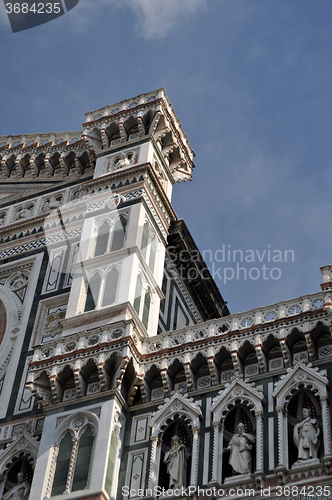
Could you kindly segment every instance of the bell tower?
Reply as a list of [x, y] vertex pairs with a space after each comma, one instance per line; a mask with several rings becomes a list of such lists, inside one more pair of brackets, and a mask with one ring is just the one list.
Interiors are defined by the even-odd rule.
[[94, 323], [98, 325], [130, 320], [142, 337], [156, 335], [160, 302], [163, 297], [161, 289], [169, 224], [177, 218], [171, 204], [173, 183], [190, 180], [194, 165], [192, 161], [194, 154], [163, 88], [87, 114], [83, 129], [82, 139], [90, 143], [98, 156], [93, 181], [86, 183], [68, 209], [84, 214], [84, 220], [79, 257], [74, 266], [74, 279], [72, 284], [63, 335], [70, 334], [78, 328], [83, 328]]

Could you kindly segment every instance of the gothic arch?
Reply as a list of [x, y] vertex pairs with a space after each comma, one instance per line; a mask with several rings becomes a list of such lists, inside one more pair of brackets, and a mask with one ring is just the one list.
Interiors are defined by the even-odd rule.
[[180, 392], [187, 392], [187, 381], [185, 372], [185, 368], [183, 364], [183, 359], [178, 357], [173, 360], [172, 364], [168, 368], [168, 374], [172, 383], [173, 389]]
[[88, 486], [93, 457], [94, 445], [95, 439], [98, 432], [99, 424], [98, 418], [94, 413], [87, 411], [79, 411], [67, 417], [64, 421], [60, 423], [53, 436], [53, 452], [49, 469], [48, 478], [44, 497], [49, 498], [52, 492], [53, 484], [57, 471], [57, 464], [59, 451], [61, 443], [69, 433], [72, 439], [72, 445], [70, 448], [70, 459], [68, 463], [68, 469], [65, 488], [65, 493], [69, 493], [78, 489], [72, 489], [75, 481], [76, 469], [75, 465], [80, 452], [80, 441], [82, 437], [86, 432], [90, 432], [92, 441], [90, 446], [91, 452], [90, 459], [88, 465], [86, 480], [86, 485]]
[[262, 421], [263, 415], [263, 405], [265, 402], [262, 392], [257, 389], [254, 384], [249, 384], [245, 382], [238, 375], [230, 384], [226, 384], [225, 390], [220, 391], [218, 396], [214, 399], [210, 410], [212, 414], [212, 424], [214, 432], [213, 441], [212, 470], [212, 475], [211, 482], [216, 482], [221, 485], [222, 477], [222, 451], [223, 445], [224, 423], [225, 419], [229, 412], [237, 406], [241, 405], [254, 414], [256, 422], [256, 475], [263, 475], [263, 425]]
[[145, 367], [144, 382], [148, 389], [150, 396], [150, 400], [160, 399], [164, 397], [164, 392], [162, 380], [160, 367], [156, 363]]
[[52, 398], [52, 392], [50, 379], [51, 371], [43, 369], [35, 374], [34, 380], [28, 380], [26, 384], [26, 388], [30, 391], [37, 401], [39, 407], [42, 408], [51, 404]]
[[160, 406], [157, 412], [153, 414], [150, 422], [151, 432], [151, 449], [149, 473], [149, 488], [153, 488], [157, 485], [161, 455], [160, 442], [161, 437], [170, 424], [181, 418], [193, 434], [192, 441], [192, 459], [190, 481], [190, 485], [197, 486], [199, 442], [200, 421], [203, 417], [199, 405], [190, 399], [176, 392], [170, 399], [166, 399], [164, 405]]
[[0, 459], [0, 474], [5, 475], [13, 463], [15, 459], [17, 459], [24, 455], [24, 456], [28, 457], [34, 468], [38, 453], [39, 444], [36, 440], [29, 435], [27, 431], [23, 431], [21, 435], [6, 448]]
[[323, 462], [328, 462], [331, 458], [331, 441], [330, 414], [328, 402], [328, 387], [329, 383], [325, 371], [321, 371], [317, 368], [312, 368], [311, 364], [306, 364], [302, 362], [298, 362], [294, 367], [287, 370], [287, 375], [281, 378], [275, 385], [275, 389], [273, 396], [276, 401], [276, 409], [278, 416], [278, 468], [283, 469], [288, 469], [288, 449], [285, 445], [288, 441], [287, 411], [288, 403], [296, 393], [304, 390], [308, 390], [315, 396], [319, 398], [321, 408], [324, 451]]
[[112, 223], [109, 219], [104, 218], [98, 222], [95, 229], [97, 234], [94, 243], [94, 257], [105, 254], [108, 251], [110, 235], [111, 231]]
[[53, 439], [53, 445], [59, 443], [64, 436], [67, 431], [68, 431], [74, 436], [78, 437], [82, 435], [86, 428], [90, 425], [93, 429], [95, 436], [98, 432], [99, 426], [99, 420], [95, 413], [87, 411], [78, 411], [78, 412], [69, 416], [64, 420], [60, 424], [57, 428], [54, 434]]
[[29, 466], [32, 474], [34, 469], [38, 454], [39, 444], [34, 438], [30, 436], [28, 432], [25, 429], [22, 434], [6, 448], [0, 458], [0, 474], [3, 479], [0, 483], [0, 495], [2, 498], [6, 484], [8, 474], [13, 466], [19, 462], [26, 461]]

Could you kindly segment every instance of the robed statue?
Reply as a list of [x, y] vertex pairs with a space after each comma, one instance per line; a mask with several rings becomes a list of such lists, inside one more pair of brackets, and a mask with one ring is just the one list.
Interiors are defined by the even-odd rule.
[[251, 454], [252, 446], [255, 442], [255, 437], [252, 435], [245, 432], [245, 427], [243, 423], [239, 423], [237, 429], [237, 434], [234, 434], [229, 443], [228, 447], [224, 451], [230, 450], [230, 454], [229, 463], [232, 467], [234, 473], [241, 474], [247, 474], [251, 472]]
[[310, 415], [309, 409], [305, 408], [302, 411], [303, 420], [294, 427], [294, 435], [293, 433], [294, 442], [298, 449], [298, 460], [307, 460], [317, 458], [317, 454], [319, 442], [318, 439], [320, 432], [316, 418], [311, 418]]
[[19, 472], [17, 476], [18, 482], [15, 486], [2, 497], [3, 500], [27, 500], [29, 496], [30, 490], [30, 484], [25, 481], [23, 472]]
[[171, 449], [165, 454], [164, 461], [167, 467], [167, 472], [169, 475], [169, 488], [171, 489], [186, 486], [187, 466], [187, 451], [185, 445], [181, 443], [178, 436], [173, 436], [172, 439]]

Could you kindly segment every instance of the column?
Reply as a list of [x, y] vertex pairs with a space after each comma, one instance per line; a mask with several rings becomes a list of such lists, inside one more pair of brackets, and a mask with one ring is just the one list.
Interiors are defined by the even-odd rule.
[[79, 441], [78, 437], [73, 439], [73, 444], [70, 461], [67, 479], [66, 486], [64, 493], [65, 494], [70, 493], [71, 491], [72, 484], [74, 475], [76, 460], [77, 456], [77, 452]]
[[322, 420], [323, 433], [324, 451], [324, 456], [331, 456], [331, 439], [330, 420], [329, 409], [327, 399], [327, 397], [321, 397]]
[[152, 437], [151, 440], [151, 449], [150, 464], [149, 473], [148, 488], [152, 490], [153, 490], [155, 479], [155, 473], [157, 465], [156, 462], [156, 454], [158, 442], [158, 437]]
[[256, 423], [256, 472], [259, 471], [263, 471], [263, 431], [262, 412], [257, 412], [255, 413]]
[[283, 425], [284, 421], [284, 417], [283, 413], [284, 411], [283, 407], [277, 407], [276, 409], [278, 417], [278, 466], [284, 466], [284, 430]]
[[219, 440], [220, 422], [213, 422], [212, 425], [214, 431], [213, 440], [213, 445], [212, 466], [212, 470], [211, 483], [216, 483], [218, 479], [217, 476], [218, 456], [219, 444]]
[[53, 483], [55, 472], [57, 460], [58, 453], [59, 451], [59, 445], [60, 444], [56, 443], [53, 448], [53, 452], [51, 462], [50, 470], [48, 478], [46, 487], [45, 496], [44, 498], [49, 498], [51, 494]]
[[199, 444], [199, 427], [194, 427], [193, 430], [193, 435], [192, 456], [191, 478], [190, 485], [197, 486], [198, 466]]

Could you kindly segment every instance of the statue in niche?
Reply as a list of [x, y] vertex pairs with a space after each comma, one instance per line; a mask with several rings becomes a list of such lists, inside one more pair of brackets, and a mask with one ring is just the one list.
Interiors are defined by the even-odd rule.
[[302, 413], [303, 420], [294, 427], [294, 432], [293, 436], [294, 442], [298, 450], [298, 460], [307, 460], [317, 458], [318, 445], [319, 443], [318, 438], [320, 434], [320, 429], [319, 429], [317, 420], [310, 417], [310, 412], [308, 408], [303, 408]]
[[172, 436], [172, 442], [171, 449], [165, 454], [164, 461], [167, 466], [167, 471], [170, 477], [169, 482], [169, 488], [171, 489], [186, 486], [187, 468], [187, 464], [188, 456], [187, 451], [185, 445], [181, 443], [178, 436]]
[[245, 432], [245, 428], [244, 424], [240, 422], [237, 428], [238, 433], [233, 435], [230, 441], [228, 447], [224, 451], [230, 450], [229, 464], [231, 465], [235, 474], [247, 474], [251, 472], [251, 454], [252, 446], [255, 442], [255, 437], [252, 435]]
[[19, 472], [17, 476], [18, 482], [12, 489], [3, 496], [3, 500], [27, 500], [29, 496], [30, 490], [30, 484], [25, 481], [23, 472]]

